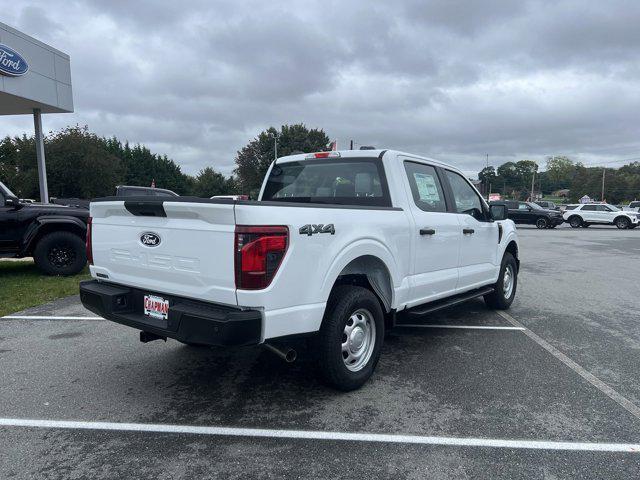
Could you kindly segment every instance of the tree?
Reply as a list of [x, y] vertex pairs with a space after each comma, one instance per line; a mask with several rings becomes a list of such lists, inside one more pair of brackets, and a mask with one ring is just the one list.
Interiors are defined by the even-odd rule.
[[234, 171], [238, 178], [239, 187], [242, 193], [255, 197], [259, 189], [263, 179], [275, 155], [274, 143], [277, 137], [277, 149], [279, 157], [289, 155], [296, 152], [307, 153], [327, 150], [329, 139], [323, 130], [317, 129], [309, 129], [303, 124], [295, 124], [293, 125], [283, 125], [279, 131], [272, 127], [262, 132], [238, 152], [235, 159], [236, 167]]
[[570, 181], [570, 177], [573, 172], [575, 167], [573, 162], [567, 156], [555, 156], [553, 157], [548, 157], [547, 162], [547, 168], [546, 170], [551, 181], [556, 183]]
[[194, 184], [191, 191], [193, 195], [200, 197], [207, 198], [216, 195], [224, 195], [233, 194], [235, 190], [235, 183], [232, 177], [227, 178], [223, 175], [210, 167], [206, 167], [199, 172], [195, 177]]

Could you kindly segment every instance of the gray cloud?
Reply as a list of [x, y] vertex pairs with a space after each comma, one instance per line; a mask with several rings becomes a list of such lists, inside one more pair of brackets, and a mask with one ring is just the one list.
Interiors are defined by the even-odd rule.
[[[442, 158], [472, 173], [482, 168], [486, 152], [495, 163], [527, 157], [541, 162], [549, 154], [569, 154], [588, 164], [640, 156], [640, 128], [637, 120], [640, 103], [640, 4], [636, 1], [510, 1], [409, 0], [397, 2], [323, 2], [139, 1], [22, 1], [5, 6], [6, 22], [71, 54], [76, 113], [45, 117], [48, 130], [75, 123], [86, 124], [99, 134], [140, 142], [175, 159], [190, 174], [209, 164], [230, 174], [235, 152], [267, 126], [298, 122], [323, 128], [344, 147], [352, 137], [356, 142], [406, 150]], [[0, 117], [0, 134], [32, 131], [29, 118]]]

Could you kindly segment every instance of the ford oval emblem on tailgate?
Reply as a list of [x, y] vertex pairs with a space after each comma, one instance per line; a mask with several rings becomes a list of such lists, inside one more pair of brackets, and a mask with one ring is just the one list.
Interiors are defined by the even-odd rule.
[[150, 232], [146, 232], [141, 235], [140, 239], [141, 243], [145, 246], [152, 247], [158, 246], [161, 242], [161, 240], [160, 236], [154, 233]]

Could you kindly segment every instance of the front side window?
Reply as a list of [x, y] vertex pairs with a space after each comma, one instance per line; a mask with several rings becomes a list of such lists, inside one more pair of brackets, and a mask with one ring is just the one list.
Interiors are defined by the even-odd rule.
[[277, 164], [272, 168], [261, 200], [268, 201], [314, 203], [345, 205], [376, 206], [391, 207], [391, 202], [382, 166], [378, 159], [349, 159], [339, 160], [331, 159], [300, 161]]
[[521, 210], [527, 211], [529, 210], [529, 206], [525, 203], [519, 203], [518, 205], [518, 209]]
[[453, 195], [457, 212], [471, 215], [478, 220], [485, 220], [484, 216], [482, 204], [479, 196], [467, 180], [460, 175], [452, 171], [446, 170], [446, 173]]
[[597, 206], [595, 205], [584, 205], [582, 208], [583, 211], [595, 211], [597, 210]]
[[422, 210], [430, 212], [446, 212], [447, 210], [443, 189], [434, 167], [416, 162], [405, 161], [404, 163], [415, 204]]

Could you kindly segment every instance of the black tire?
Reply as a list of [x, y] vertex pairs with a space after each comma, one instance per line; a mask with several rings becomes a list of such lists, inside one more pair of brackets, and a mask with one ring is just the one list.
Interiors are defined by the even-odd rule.
[[568, 220], [569, 223], [572, 228], [579, 228], [582, 224], [583, 222], [580, 216], [574, 215], [575, 216], [571, 216]]
[[615, 226], [619, 229], [627, 229], [630, 227], [631, 223], [630, 219], [626, 217], [620, 216], [622, 217], [617, 217], [614, 221]]
[[[384, 338], [384, 316], [379, 300], [370, 290], [356, 286], [337, 286], [333, 291], [328, 302], [321, 327], [315, 342], [316, 355], [319, 369], [322, 376], [332, 387], [344, 391], [350, 391], [360, 388], [371, 376], [378, 362]], [[353, 326], [353, 317], [360, 312], [365, 312], [371, 316], [366, 319], [366, 323], [374, 326], [371, 336], [368, 342], [362, 341], [360, 346], [369, 345], [365, 350], [367, 354], [361, 358], [364, 363], [360, 366], [354, 365], [355, 371], [348, 368], [344, 355], [349, 358], [350, 353], [343, 352], [343, 345], [351, 342], [345, 341], [346, 335], [345, 331], [349, 321]], [[359, 342], [364, 338], [360, 335], [357, 340]]]
[[544, 229], [548, 228], [549, 224], [548, 219], [544, 217], [540, 217], [536, 219], [536, 224], [535, 224], [538, 229]]
[[38, 241], [33, 253], [35, 263], [37, 267], [47, 275], [58, 275], [65, 276], [74, 275], [80, 272], [85, 266], [87, 262], [85, 244], [84, 240], [74, 233], [65, 231], [60, 231], [47, 234]]
[[[518, 273], [517, 262], [511, 253], [506, 252], [502, 260], [499, 277], [493, 292], [484, 296], [484, 300], [488, 307], [501, 310], [505, 310], [509, 308], [514, 300], [517, 288], [517, 279]], [[508, 296], [507, 296], [505, 288], [505, 274], [509, 268], [510, 269], [512, 280], [512, 284]]]

